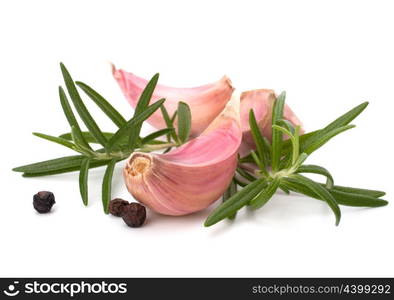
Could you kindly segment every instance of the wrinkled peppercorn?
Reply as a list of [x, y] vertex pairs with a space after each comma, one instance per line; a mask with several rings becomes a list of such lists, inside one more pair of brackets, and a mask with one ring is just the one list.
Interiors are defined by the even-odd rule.
[[122, 215], [122, 211], [129, 203], [128, 201], [118, 198], [111, 200], [109, 204], [109, 211], [112, 215], [120, 217]]
[[48, 191], [41, 191], [39, 192], [33, 196], [33, 205], [37, 212], [42, 213], [48, 213], [51, 209], [52, 207], [55, 203], [55, 198], [53, 193]]
[[124, 207], [122, 211], [122, 218], [127, 225], [131, 227], [138, 227], [142, 226], [145, 221], [146, 217], [146, 210], [144, 206], [138, 203], [130, 203], [130, 204]]

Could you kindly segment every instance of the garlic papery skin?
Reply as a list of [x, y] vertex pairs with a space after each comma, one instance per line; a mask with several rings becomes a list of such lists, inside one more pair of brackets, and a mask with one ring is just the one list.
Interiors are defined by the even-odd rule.
[[[151, 101], [153, 103], [158, 100], [163, 98], [167, 99], [164, 105], [171, 116], [176, 111], [179, 100], [188, 104], [191, 110], [192, 116], [191, 136], [197, 136], [215, 119], [224, 108], [226, 104], [230, 99], [234, 89], [229, 78], [225, 75], [219, 81], [201, 86], [192, 88], [174, 88], [158, 84], [155, 89]], [[131, 73], [120, 69], [116, 69], [113, 65], [113, 75], [120, 87], [124, 95], [133, 108], [135, 108], [139, 98], [148, 81]], [[167, 127], [159, 110], [148, 119], [149, 123], [156, 128], [161, 129]], [[177, 122], [175, 119], [175, 128]]]
[[185, 215], [205, 209], [222, 195], [230, 183], [236, 168], [238, 151], [242, 138], [239, 116], [239, 95], [235, 95], [222, 112], [199, 137], [193, 139], [176, 149], [166, 154], [160, 154], [135, 152], [128, 159], [123, 174], [127, 188], [134, 198], [159, 213], [167, 215]]
[[[240, 110], [241, 124], [243, 135], [242, 143], [240, 149], [240, 153], [241, 157], [250, 153], [250, 151], [255, 149], [255, 144], [251, 132], [249, 124], [249, 113], [250, 109], [253, 109], [256, 119], [261, 131], [262, 135], [271, 141], [272, 133], [272, 111], [276, 96], [274, 91], [270, 89], [258, 89], [243, 92], [241, 95]], [[287, 104], [285, 104], [283, 113], [284, 119], [290, 122], [295, 126], [301, 126], [301, 132], [303, 132], [301, 122]]]

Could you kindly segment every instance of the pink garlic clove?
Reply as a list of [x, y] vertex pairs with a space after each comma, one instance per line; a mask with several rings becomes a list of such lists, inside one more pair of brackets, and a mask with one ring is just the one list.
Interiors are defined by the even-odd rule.
[[199, 211], [207, 207], [222, 195], [230, 183], [236, 168], [238, 151], [242, 137], [239, 116], [239, 96], [235, 95], [222, 112], [199, 137], [195, 138], [178, 148], [166, 154], [142, 153], [136, 152], [129, 157], [123, 172], [126, 185], [130, 193], [138, 200], [157, 212], [166, 215], [184, 215]]
[[[272, 129], [271, 125], [272, 119], [272, 110], [276, 97], [274, 91], [269, 89], [257, 89], [259, 90], [244, 91], [241, 96], [241, 101], [240, 112], [243, 135], [242, 143], [240, 149], [240, 153], [241, 157], [250, 153], [250, 151], [255, 149], [255, 146], [249, 125], [249, 113], [250, 109], [253, 109], [256, 119], [261, 130], [262, 135], [271, 140], [272, 134]], [[295, 126], [299, 125], [302, 126], [301, 122], [288, 105], [285, 104], [283, 116], [285, 120], [290, 121]]]
[[[165, 106], [170, 115], [175, 112], [179, 101], [186, 102], [190, 107], [192, 114], [192, 119], [191, 136], [196, 136], [202, 132], [216, 117], [224, 108], [226, 104], [229, 100], [234, 89], [229, 78], [226, 75], [217, 82], [193, 88], [174, 88], [158, 84], [152, 96], [151, 103], [152, 103], [162, 98], [166, 98]], [[113, 65], [113, 76], [117, 81], [123, 93], [131, 106], [135, 108], [139, 98], [148, 81], [133, 74], [120, 69], [116, 69]], [[152, 115], [147, 121], [156, 128], [166, 128], [166, 125], [159, 110]]]

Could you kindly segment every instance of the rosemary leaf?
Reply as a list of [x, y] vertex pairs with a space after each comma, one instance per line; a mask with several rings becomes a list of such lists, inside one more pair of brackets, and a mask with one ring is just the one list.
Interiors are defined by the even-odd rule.
[[[315, 130], [317, 131], [313, 131], [300, 135], [299, 138], [300, 146], [304, 146], [307, 141], [313, 137], [311, 136], [313, 136], [321, 130]], [[289, 140], [284, 140], [282, 144], [282, 150], [283, 154], [290, 153], [292, 148], [292, 144], [291, 140], [287, 139]]]
[[102, 200], [104, 212], [107, 214], [109, 213], [109, 202], [111, 198], [112, 180], [114, 169], [116, 162], [115, 158], [108, 163], [104, 176], [102, 186]]
[[189, 107], [186, 103], [182, 102], [178, 102], [178, 106], [177, 110], [178, 116], [178, 137], [181, 144], [185, 143], [188, 140], [191, 128], [191, 123], [192, 119], [191, 112]]
[[[87, 143], [98, 144], [99, 144], [95, 137], [89, 132], [85, 131], [81, 132], [81, 133], [83, 137]], [[59, 138], [62, 138], [70, 141], [71, 139], [72, 141], [72, 136], [70, 132], [68, 133], [66, 133], [59, 135]], [[103, 132], [104, 135], [108, 140], [115, 134], [107, 132]]]
[[245, 187], [239, 192], [224, 202], [215, 209], [212, 212], [205, 221], [204, 226], [209, 227], [230, 216], [231, 216], [244, 206], [248, 204], [250, 200], [251, 200], [260, 193], [262, 189], [264, 189], [266, 183], [262, 179], [258, 179]]
[[[366, 195], [351, 193], [344, 192], [340, 192], [336, 190], [331, 189], [327, 189], [331, 195], [335, 198], [336, 202], [341, 205], [357, 207], [378, 207], [383, 206], [389, 203], [385, 200]], [[321, 197], [294, 181], [289, 181], [288, 178], [283, 180], [282, 185], [291, 190], [298, 193], [303, 194], [312, 198], [324, 201]], [[320, 184], [324, 187], [326, 185]]]
[[59, 88], [59, 96], [62, 108], [66, 118], [71, 128], [73, 126], [81, 131], [81, 129], [76, 119], [68, 100], [66, 95], [62, 87], [60, 85]]
[[[163, 105], [160, 107], [163, 118], [166, 124], [167, 128], [172, 128], [175, 126], [173, 126], [177, 113], [176, 111], [171, 119], [169, 115], [169, 114], [164, 105]], [[167, 135], [167, 139], [169, 143], [170, 142], [172, 137], [174, 142], [180, 143], [179, 142], [177, 135], [175, 131], [173, 131]]]
[[83, 155], [75, 155], [73, 156], [69, 156], [53, 159], [35, 163], [30, 164], [14, 168], [13, 171], [17, 172], [32, 173], [36, 173], [49, 172], [63, 169], [68, 168], [78, 167], [79, 168], [84, 157]]
[[108, 142], [107, 147], [108, 151], [111, 151], [114, 147], [119, 145], [120, 141], [126, 136], [127, 136], [131, 128], [140, 124], [148, 118], [163, 104], [165, 100], [163, 99], [156, 102], [149, 106], [146, 110], [139, 114], [134, 116], [122, 127], [116, 132]]
[[[272, 161], [271, 163], [273, 172], [278, 170], [278, 168], [282, 150], [283, 135], [282, 132], [277, 130], [273, 130], [272, 135]], [[283, 112], [286, 94], [285, 92], [282, 92], [275, 101], [273, 110], [272, 115], [272, 125], [278, 125], [278, 123], [283, 117]]]
[[[289, 137], [292, 143], [292, 156], [291, 154], [292, 159], [291, 160], [292, 164], [294, 164], [298, 158], [299, 152], [299, 142], [298, 135], [297, 136], [296, 136], [287, 129], [283, 127], [276, 125], [272, 125], [272, 127], [273, 131], [277, 130], [280, 131], [285, 134]], [[279, 163], [279, 166], [281, 166], [281, 163]], [[297, 129], [297, 134], [298, 134], [298, 130]]]
[[237, 167], [236, 172], [244, 178], [251, 182], [255, 181], [258, 178], [256, 177], [240, 167]]
[[59, 137], [52, 136], [40, 133], [33, 132], [33, 136], [34, 135], [43, 139], [56, 143], [76, 151], [76, 148], [74, 144], [70, 142], [66, 139]]
[[148, 135], [141, 140], [141, 144], [147, 144], [159, 137], [165, 135], [172, 133], [170, 132], [175, 130], [173, 129], [175, 128], [164, 128], [166, 129], [159, 130]]
[[61, 69], [66, 86], [71, 99], [76, 109], [82, 120], [86, 126], [99, 143], [105, 148], [107, 143], [107, 140], [103, 134], [95, 121], [87, 109], [80, 96], [77, 90], [73, 80], [70, 75], [63, 63], [60, 63]]
[[293, 135], [295, 134], [295, 129], [293, 125], [290, 121], [282, 119], [283, 120], [279, 120], [278, 123], [279, 126], [283, 127]]
[[249, 154], [243, 157], [238, 160], [239, 163], [254, 163], [254, 160], [251, 154], [249, 152]]
[[[224, 202], [228, 200], [230, 198], [237, 193], [237, 184], [233, 179], [223, 195], [222, 200], [222, 202]], [[236, 211], [234, 214], [229, 216], [228, 219], [232, 220], [235, 219], [236, 215]]]
[[264, 142], [264, 138], [261, 133], [260, 129], [257, 123], [253, 109], [250, 109], [249, 114], [249, 124], [251, 131], [253, 139], [255, 143], [259, 159], [262, 164], [261, 169], [266, 172], [266, 168], [268, 167], [267, 155], [264, 153], [269, 151], [266, 148], [266, 143]]
[[336, 222], [335, 224], [338, 226], [340, 221], [341, 216], [341, 212], [339, 207], [334, 197], [329, 193], [327, 189], [319, 184], [308, 178], [298, 174], [294, 174], [287, 180], [294, 180], [298, 183], [302, 185], [313, 193], [317, 195], [326, 202], [334, 213], [335, 214]]
[[[59, 174], [68, 173], [76, 171], [79, 171], [81, 167], [80, 164], [79, 165], [70, 167], [62, 168], [60, 168], [48, 171], [44, 171], [26, 172], [21, 175], [24, 177], [38, 177], [55, 175]], [[96, 161], [91, 160], [91, 162], [89, 166], [89, 169], [100, 167], [105, 165], [108, 164], [108, 160], [104, 160]]]
[[172, 122], [170, 123], [173, 128], [173, 125], [177, 116], [178, 112], [176, 110], [170, 120]]
[[270, 200], [277, 190], [280, 184], [281, 180], [280, 178], [274, 178], [263, 191], [262, 191], [254, 198], [250, 201], [250, 207], [254, 209], [256, 209], [260, 208], [264, 205]]
[[72, 138], [74, 143], [77, 147], [88, 155], [92, 153], [93, 153], [93, 149], [90, 146], [85, 140], [80, 130], [73, 126], [72, 125], [71, 130]]
[[259, 169], [267, 174], [266, 170], [264, 165], [258, 156], [255, 151], [251, 151], [251, 154], [255, 163], [259, 168]]
[[312, 173], [322, 175], [326, 177], [327, 179], [326, 186], [329, 190], [330, 189], [332, 188], [334, 184], [334, 180], [332, 176], [328, 170], [320, 166], [316, 165], [302, 165], [297, 169], [296, 173]]
[[[137, 116], [148, 108], [150, 102], [154, 91], [156, 87], [159, 78], [159, 74], [158, 73], [153, 76], [144, 89], [140, 96], [137, 104], [135, 109], [134, 116]], [[139, 140], [140, 133], [142, 126], [142, 122], [140, 123], [135, 125], [133, 129], [133, 130], [130, 131], [128, 144], [130, 151], [134, 151], [134, 148], [135, 150], [137, 143], [138, 138]]]
[[88, 204], [88, 177], [90, 160], [89, 158], [85, 158], [82, 162], [81, 164], [79, 176], [79, 185], [81, 197], [84, 205], [87, 206]]
[[[112, 121], [115, 125], [119, 128], [125, 125], [126, 121], [122, 115], [103, 97], [97, 92], [92, 88], [83, 82], [78, 81], [74, 83], [83, 90], [89, 97]], [[104, 136], [106, 136], [104, 132]]]
[[321, 131], [315, 135], [314, 136], [314, 142], [309, 144], [309, 146], [305, 148], [303, 152], [310, 154], [317, 150], [318, 149], [326, 143], [332, 138], [341, 133], [355, 127], [354, 125], [348, 125], [341, 127], [337, 128], [325, 133], [325, 132]]
[[334, 190], [351, 193], [362, 195], [370, 196], [372, 197], [379, 198], [385, 195], [386, 193], [383, 191], [366, 189], [350, 187], [334, 185], [332, 189]]
[[290, 194], [290, 190], [285, 186], [284, 185], [280, 185], [279, 188], [280, 189], [286, 194], [289, 195]]
[[234, 175], [233, 179], [236, 184], [242, 187], [244, 187], [248, 185], [249, 184], [242, 181], [235, 176]]
[[347, 125], [359, 115], [368, 106], [368, 102], [364, 102], [357, 106], [352, 109], [335, 120], [322, 129], [315, 132], [320, 134], [310, 134], [306, 139], [302, 141], [302, 150], [308, 148], [311, 144], [315, 143], [317, 139], [331, 131]]
[[334, 198], [335, 198], [337, 202], [343, 205], [351, 206], [364, 207], [378, 207], [387, 205], [388, 203], [387, 201], [383, 199], [379, 199], [369, 196], [363, 195], [344, 192], [339, 191], [331, 189], [329, 191]]

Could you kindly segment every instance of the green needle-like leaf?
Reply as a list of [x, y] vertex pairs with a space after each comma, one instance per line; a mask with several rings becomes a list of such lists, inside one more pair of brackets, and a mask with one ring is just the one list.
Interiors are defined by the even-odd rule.
[[39, 133], [34, 132], [33, 135], [34, 135], [41, 138], [61, 145], [71, 149], [75, 151], [76, 149], [75, 145], [67, 140], [62, 138]]
[[284, 185], [280, 185], [279, 187], [285, 194], [289, 195], [290, 194], [290, 190], [285, 186]]
[[268, 164], [266, 152], [269, 152], [266, 146], [263, 135], [261, 133], [260, 129], [256, 120], [255, 115], [253, 109], [250, 109], [249, 114], [249, 124], [251, 131], [253, 139], [255, 143], [259, 159], [261, 162], [263, 166], [262, 171], [266, 171], [267, 166], [268, 168]]
[[293, 135], [295, 134], [295, 128], [291, 122], [287, 120], [281, 119], [283, 120], [279, 120], [278, 123], [279, 126], [286, 128], [286, 130], [290, 132], [292, 136]]
[[387, 205], [388, 203], [386, 200], [374, 198], [374, 197], [364, 195], [348, 193], [335, 190], [331, 189], [329, 191], [334, 198], [335, 198], [337, 202], [343, 205], [351, 206], [366, 207], [378, 207]]
[[[173, 126], [175, 119], [176, 115], [177, 117], [177, 113], [176, 111], [171, 119], [169, 115], [169, 114], [164, 105], [163, 105], [160, 107], [163, 118], [166, 124], [167, 128], [171, 128], [175, 127]], [[175, 131], [174, 131], [167, 135], [167, 139], [169, 143], [170, 142], [172, 137], [174, 142], [179, 142], [179, 140]]]
[[266, 188], [259, 194], [256, 197], [251, 200], [250, 205], [251, 208], [256, 209], [260, 208], [264, 205], [270, 200], [277, 190], [280, 184], [281, 179], [279, 178], [274, 178], [272, 182], [270, 182]]
[[308, 136], [308, 138], [303, 141], [302, 142], [303, 147], [301, 148], [304, 149], [310, 147], [310, 145], [316, 142], [316, 140], [320, 139], [320, 137], [325, 135], [329, 132], [339, 128], [347, 125], [359, 115], [368, 106], [368, 102], [365, 102], [355, 107], [329, 124], [321, 130], [317, 131], [320, 134], [312, 134]]
[[159, 130], [148, 135], [141, 140], [141, 144], [145, 144], [149, 143], [157, 138], [171, 133], [171, 131], [174, 131], [174, 128], [164, 128], [166, 129]]
[[[287, 129], [277, 125], [272, 125], [272, 126], [273, 131], [277, 130], [280, 131], [285, 134], [289, 137], [292, 143], [292, 150], [293, 148], [292, 155], [292, 164], [294, 164], [298, 158], [299, 152], [299, 144], [298, 135], [297, 136], [294, 135]], [[298, 130], [297, 129], [297, 134], [298, 134]]]
[[312, 173], [322, 175], [326, 177], [327, 179], [326, 186], [329, 190], [330, 189], [334, 186], [334, 181], [332, 176], [328, 170], [320, 166], [314, 165], [302, 165], [297, 169], [296, 173]]
[[350, 193], [362, 195], [371, 196], [369, 197], [379, 198], [385, 195], [386, 194], [384, 191], [365, 189], [351, 187], [341, 186], [336, 185], [332, 188], [335, 190]]
[[89, 158], [85, 158], [82, 162], [81, 165], [79, 177], [79, 185], [81, 197], [84, 205], [87, 206], [88, 204], [88, 176], [90, 160]]
[[258, 156], [255, 151], [251, 151], [250, 155], [251, 154], [252, 155], [254, 162], [259, 168], [261, 171], [268, 175], [268, 172], [267, 172], [263, 163]]
[[178, 107], [177, 111], [178, 115], [178, 136], [180, 143], [184, 143], [188, 140], [191, 128], [191, 118], [192, 118], [190, 109], [188, 105], [186, 103], [182, 102], [178, 102]]
[[[232, 180], [229, 186], [223, 195], [222, 200], [224, 202], [226, 201], [230, 198], [237, 193], [237, 183], [233, 180]], [[228, 218], [231, 220], [235, 219], [236, 215], [236, 213], [233, 213], [235, 214], [229, 216]]]
[[93, 153], [93, 149], [90, 146], [85, 140], [80, 130], [77, 128], [73, 126], [72, 125], [71, 130], [72, 138], [76, 146], [81, 150], [82, 150], [87, 153]]
[[[79, 171], [81, 167], [78, 165], [79, 166], [75, 166], [66, 168], [59, 168], [54, 170], [46, 171], [38, 172], [40, 171], [31, 172], [27, 172], [22, 174], [23, 177], [37, 177], [48, 176], [66, 173], [77, 171]], [[105, 165], [108, 164], [108, 160], [93, 161], [93, 159], [89, 166], [89, 169], [100, 167]]]
[[278, 125], [272, 125], [272, 128], [278, 130], [287, 135], [290, 137], [294, 136], [293, 135], [289, 130], [285, 128]]
[[265, 154], [265, 160], [267, 163], [267, 165], [268, 167], [271, 163], [271, 159], [272, 147], [270, 141], [265, 137], [263, 137], [263, 142], [264, 140], [265, 149], [268, 150], [264, 152]]
[[242, 187], [246, 187], [248, 184], [242, 181], [234, 176], [233, 179], [236, 184]]
[[112, 180], [114, 169], [116, 162], [116, 160], [112, 160], [108, 163], [104, 176], [102, 186], [102, 200], [104, 212], [107, 214], [109, 213], [109, 201], [111, 200]]
[[172, 127], [173, 125], [178, 113], [176, 110], [170, 120], [171, 123], [170, 123]]
[[127, 136], [131, 128], [138, 125], [144, 121], [148, 118], [163, 104], [165, 100], [163, 99], [156, 102], [149, 106], [146, 110], [130, 119], [123, 127], [118, 130], [108, 142], [107, 147], [108, 151], [111, 151], [115, 146], [119, 145], [119, 141], [120, 141], [126, 136]]
[[250, 200], [251, 200], [261, 192], [261, 190], [265, 188], [266, 183], [261, 179], [255, 181], [248, 185], [239, 192], [220, 205], [215, 209], [212, 212], [205, 221], [204, 226], [208, 227], [213, 225], [222, 220], [230, 216], [231, 216], [244, 206], [248, 204]]
[[49, 172], [69, 168], [80, 167], [82, 161], [85, 157], [82, 155], [76, 155], [72, 156], [69, 156], [53, 159], [35, 163], [30, 164], [14, 168], [13, 171], [17, 172], [32, 173], [36, 173]]
[[66, 95], [62, 87], [60, 85], [59, 88], [59, 96], [62, 108], [70, 127], [74, 127], [80, 130], [81, 131], [80, 127], [76, 118], [73, 112]]
[[238, 174], [242, 176], [244, 178], [250, 181], [251, 182], [255, 181], [258, 178], [252, 175], [248, 172], [244, 170], [240, 167], [239, 166], [236, 170]]
[[[282, 132], [277, 130], [273, 130], [272, 135], [272, 163], [271, 161], [273, 171], [277, 171], [278, 169], [279, 163], [282, 153], [282, 146], [283, 134]], [[286, 94], [285, 92], [282, 92], [275, 101], [273, 110], [272, 115], [272, 125], [278, 125], [278, 122], [283, 119], [283, 111], [285, 102]]]
[[298, 158], [295, 162], [291, 167], [292, 172], [294, 172], [299, 169], [299, 168], [304, 162], [308, 157], [308, 155], [304, 152], [300, 154]]
[[[135, 109], [134, 116], [137, 116], [148, 108], [150, 102], [154, 91], [156, 87], [159, 78], [159, 74], [157, 72], [151, 79], [146, 86], [141, 94]], [[129, 138], [129, 148], [132, 152], [135, 148], [137, 143], [138, 138], [139, 138], [142, 125], [142, 121], [140, 124], [136, 124], [133, 129], [133, 130], [130, 131]]]
[[[341, 205], [357, 207], [378, 207], [383, 206], [389, 203], [385, 200], [376, 198], [372, 196], [342, 192], [335, 190], [331, 189], [327, 189], [332, 196], [334, 197], [336, 202]], [[324, 201], [321, 197], [316, 194], [309, 189], [306, 188], [302, 185], [287, 178], [283, 180], [282, 185], [285, 185], [286, 188], [290, 189], [295, 192], [303, 194], [316, 199]], [[324, 187], [326, 185], [319, 184]]]
[[329, 124], [324, 128], [323, 127], [322, 131], [328, 132], [343, 126], [347, 125], [353, 120], [362, 112], [363, 112], [368, 105], [369, 104], [368, 102], [364, 102], [357, 106], [352, 109]]
[[137, 114], [143, 111], [148, 107], [157, 84], [159, 77], [159, 73], [156, 73], [147, 84], [139, 98], [137, 105], [135, 109], [135, 113]]
[[[74, 83], [81, 88], [89, 97], [112, 121], [116, 126], [120, 128], [126, 124], [126, 121], [122, 115], [103, 97], [88, 85], [82, 82], [78, 81]], [[104, 136], [106, 135], [103, 132]]]
[[[84, 139], [87, 143], [98, 144], [99, 144], [95, 137], [89, 132], [85, 131], [81, 133]], [[69, 141], [72, 141], [72, 137], [71, 133], [67, 133], [59, 135], [59, 138], [61, 138], [65, 139]], [[113, 133], [105, 132], [103, 132], [103, 133], [108, 140], [114, 135]]]
[[339, 207], [335, 199], [328, 191], [328, 190], [319, 184], [308, 178], [298, 174], [294, 174], [287, 180], [292, 180], [292, 179], [304, 186], [312, 192], [317, 195], [322, 199], [325, 200], [333, 212], [334, 212], [336, 220], [336, 225], [339, 225], [340, 220], [341, 216], [341, 212]]
[[73, 80], [70, 75], [63, 63], [60, 63], [61, 69], [66, 86], [71, 99], [76, 109], [82, 120], [86, 126], [99, 143], [106, 148], [107, 140], [95, 121], [87, 109], [80, 96], [77, 90]]
[[[321, 130], [317, 130], [311, 132], [305, 133], [299, 136], [299, 141], [301, 148], [303, 148], [306, 142], [310, 139], [318, 132]], [[282, 150], [284, 154], [289, 153], [291, 153], [292, 149], [292, 142], [289, 138], [288, 140], [284, 140], [282, 144]]]
[[332, 130], [326, 133], [323, 133], [323, 131], [320, 132], [315, 135], [316, 138], [315, 138], [314, 142], [309, 144], [309, 146], [305, 148], [303, 152], [310, 154], [317, 150], [318, 149], [326, 143], [332, 138], [341, 133], [355, 127], [354, 125], [345, 125], [347, 126], [340, 127]]

